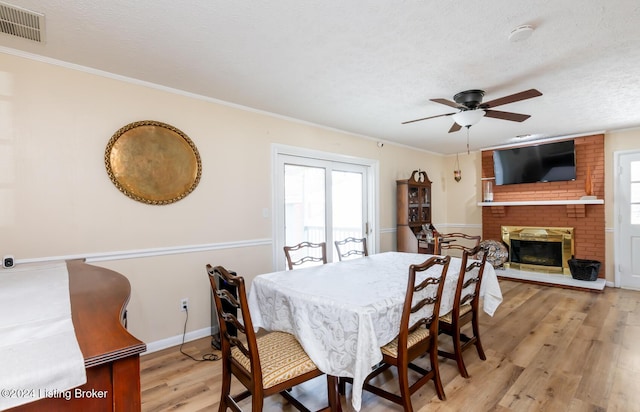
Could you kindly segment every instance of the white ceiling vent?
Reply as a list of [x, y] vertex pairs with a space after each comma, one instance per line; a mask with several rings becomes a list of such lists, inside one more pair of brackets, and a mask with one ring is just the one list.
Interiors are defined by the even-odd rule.
[[44, 43], [44, 27], [45, 25], [44, 14], [39, 13], [28, 10], [2, 2], [0, 2], [0, 33], [4, 33], [10, 35], [42, 43]]

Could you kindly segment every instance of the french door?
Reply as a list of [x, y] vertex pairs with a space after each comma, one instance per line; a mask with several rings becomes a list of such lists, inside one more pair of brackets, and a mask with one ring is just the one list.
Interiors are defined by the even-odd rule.
[[616, 286], [640, 290], [640, 152], [631, 152], [618, 155], [618, 165], [616, 202], [618, 211], [617, 230], [618, 235], [616, 248]]
[[331, 154], [315, 153], [313, 157], [278, 153], [275, 158], [275, 198], [274, 205], [275, 225], [274, 260], [277, 270], [285, 269], [285, 260], [282, 248], [286, 245], [294, 245], [303, 241], [316, 242], [326, 242], [327, 258], [329, 262], [338, 260], [333, 242], [351, 236], [359, 238], [366, 236], [370, 251], [374, 244], [372, 225], [371, 165], [354, 163], [333, 159]]

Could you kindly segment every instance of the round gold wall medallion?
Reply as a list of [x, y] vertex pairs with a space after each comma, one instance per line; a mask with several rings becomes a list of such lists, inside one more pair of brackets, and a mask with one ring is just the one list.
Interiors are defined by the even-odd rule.
[[106, 148], [104, 159], [107, 172], [111, 180], [118, 189], [130, 198], [148, 204], [161, 205], [173, 203], [185, 197], [195, 189], [199, 182], [202, 170], [200, 157], [197, 148], [188, 136], [178, 129], [167, 124], [155, 121], [139, 121], [127, 125], [118, 130], [111, 138]]

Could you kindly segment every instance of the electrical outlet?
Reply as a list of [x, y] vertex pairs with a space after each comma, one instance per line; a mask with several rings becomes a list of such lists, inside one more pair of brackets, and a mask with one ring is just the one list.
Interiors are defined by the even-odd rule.
[[180, 307], [181, 311], [187, 311], [188, 309], [188, 298], [182, 298], [180, 302]]
[[7, 255], [3, 257], [2, 262], [2, 266], [5, 268], [12, 268], [14, 265], [14, 257], [10, 255]]

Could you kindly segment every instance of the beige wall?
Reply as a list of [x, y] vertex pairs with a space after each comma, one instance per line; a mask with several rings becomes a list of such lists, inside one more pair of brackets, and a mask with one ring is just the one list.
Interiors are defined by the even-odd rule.
[[[179, 300], [186, 296], [191, 301], [187, 331], [200, 331], [210, 324], [209, 288], [203, 265], [207, 263], [224, 265], [250, 278], [272, 269], [272, 244], [263, 240], [271, 238], [271, 218], [263, 218], [263, 209], [271, 209], [271, 144], [277, 143], [378, 160], [380, 167], [380, 251], [395, 250], [395, 180], [408, 178], [412, 169], [426, 170], [433, 183], [433, 221], [441, 229], [481, 233], [481, 210], [476, 204], [480, 196], [480, 152], [461, 153], [462, 181], [454, 182], [455, 156], [440, 156], [387, 143], [380, 149], [376, 141], [163, 90], [0, 53], [0, 255], [13, 254], [18, 261], [50, 257], [94, 255], [163, 248], [176, 249], [208, 244], [211, 250], [95, 263], [121, 272], [131, 281], [132, 295], [128, 306], [130, 331], [146, 343], [172, 339], [182, 334], [184, 315], [179, 309]], [[186, 133], [198, 147], [204, 167], [200, 184], [188, 197], [169, 206], [152, 206], [133, 201], [117, 191], [106, 174], [103, 158], [106, 144], [119, 127], [138, 120], [155, 120], [171, 124]], [[640, 149], [640, 130], [606, 134], [607, 172], [606, 190], [607, 228], [613, 228], [612, 168], [614, 150]], [[612, 254], [613, 234], [607, 230], [607, 253]], [[245, 247], [229, 247], [229, 242], [238, 242]]]
[[[481, 153], [477, 151], [469, 153], [462, 151], [457, 160], [455, 155], [445, 157], [445, 168], [442, 172], [442, 189], [446, 194], [447, 203], [446, 208], [446, 214], [443, 226], [437, 229], [446, 232], [464, 232], [469, 234], [482, 235], [482, 209], [476, 205], [481, 197]], [[459, 182], [455, 181], [453, 172], [456, 168], [458, 162], [463, 176]]]
[[[257, 274], [272, 270], [272, 245], [263, 241], [272, 239], [271, 218], [263, 218], [263, 209], [271, 210], [271, 146], [276, 143], [378, 160], [380, 177], [380, 251], [395, 250], [395, 179], [407, 179], [413, 169], [426, 170], [431, 178], [439, 181], [444, 157], [387, 143], [380, 149], [376, 141], [188, 96], [11, 55], [0, 53], [0, 255], [13, 254], [18, 261], [63, 256], [80, 256], [159, 249], [172, 249], [204, 245], [222, 245], [220, 249], [95, 263], [122, 272], [131, 281], [132, 295], [128, 307], [130, 331], [143, 341], [152, 342], [179, 336], [182, 332], [184, 315], [179, 309], [180, 298], [188, 297], [190, 301], [188, 332], [201, 330], [210, 324], [209, 286], [204, 267], [206, 263], [225, 265], [251, 279]], [[203, 164], [202, 178], [196, 190], [184, 199], [171, 205], [153, 206], [134, 201], [120, 193], [107, 177], [103, 158], [106, 144], [114, 133], [126, 124], [141, 120], [155, 120], [173, 125], [189, 136], [198, 148]], [[441, 188], [434, 188], [434, 220], [446, 220], [446, 199]], [[239, 242], [243, 247], [229, 247], [229, 242]]]

